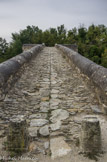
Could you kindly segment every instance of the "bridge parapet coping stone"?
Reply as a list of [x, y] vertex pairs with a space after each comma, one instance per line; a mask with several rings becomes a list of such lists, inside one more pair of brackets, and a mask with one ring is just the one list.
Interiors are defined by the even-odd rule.
[[70, 61], [78, 68], [79, 68], [81, 72], [87, 76], [88, 76], [88, 77], [94, 84], [96, 88], [96, 93], [97, 91], [98, 96], [97, 96], [101, 103], [103, 103], [104, 108], [104, 112], [105, 110], [107, 114], [107, 68], [101, 67], [103, 66], [98, 65], [92, 61], [79, 54], [79, 53], [73, 50], [63, 46], [64, 45], [60, 45], [56, 44], [56, 48], [57, 48], [63, 52], [63, 54], [65, 54]]
[[28, 50], [37, 45], [38, 44], [23, 44], [22, 48], [23, 52]]
[[37, 55], [39, 51], [43, 49], [44, 45], [44, 44], [40, 45], [37, 45], [29, 50], [22, 53], [4, 62], [0, 64], [0, 100], [3, 100], [4, 99], [6, 94], [11, 87], [11, 85], [14, 81], [15, 76], [17, 76], [17, 73], [22, 66], [26, 63], [33, 57]]
[[74, 50], [74, 51], [78, 52], [78, 46], [75, 44], [64, 44], [63, 46], [67, 47]]

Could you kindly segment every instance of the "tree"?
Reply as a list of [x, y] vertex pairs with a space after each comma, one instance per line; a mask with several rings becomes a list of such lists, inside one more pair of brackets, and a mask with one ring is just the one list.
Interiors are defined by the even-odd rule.
[[0, 56], [2, 56], [6, 53], [8, 46], [8, 44], [5, 39], [4, 39], [0, 37]]
[[0, 37], [0, 62], [4, 61], [5, 60], [5, 56], [8, 48], [8, 44], [5, 39], [4, 39]]
[[101, 61], [101, 65], [107, 68], [107, 47], [104, 51], [104, 53], [102, 55]]
[[62, 25], [57, 27], [57, 32], [58, 38], [57, 39], [57, 43], [62, 44], [64, 44], [66, 41], [66, 30], [64, 24]]
[[85, 43], [86, 39], [87, 29], [83, 26], [85, 25], [81, 25], [78, 30], [78, 41], [82, 42], [80, 43]]
[[44, 31], [43, 36], [43, 42], [44, 42], [46, 46], [52, 46], [52, 38], [50, 33], [49, 30], [45, 30], [47, 31]]
[[77, 41], [77, 30], [78, 29], [74, 28], [73, 29], [68, 31], [67, 36], [67, 43], [71, 44], [75, 44]]
[[63, 44], [67, 44], [65, 43], [72, 44], [77, 44], [78, 46], [78, 50], [80, 54], [101, 65], [105, 67], [107, 67], [107, 27], [103, 25], [101, 25], [95, 26], [93, 23], [88, 29], [83, 26], [85, 25], [81, 25], [78, 29], [76, 27], [68, 31], [68, 33], [64, 25], [61, 25], [56, 28], [50, 28], [44, 31], [43, 31], [37, 26], [28, 26], [23, 30], [21, 30], [17, 33], [12, 33], [12, 42], [9, 44], [7, 44], [5, 39], [0, 38], [0, 60], [1, 62], [14, 56], [21, 53], [22, 51], [22, 45], [25, 44], [38, 44], [45, 43], [47, 47], [48, 46], [53, 46], [56, 44], [54, 43]]

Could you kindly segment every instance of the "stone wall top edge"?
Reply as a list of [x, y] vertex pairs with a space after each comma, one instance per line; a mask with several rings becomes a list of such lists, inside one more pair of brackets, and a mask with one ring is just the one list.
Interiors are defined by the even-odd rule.
[[70, 60], [71, 58], [71, 60], [81, 71], [83, 73], [89, 77], [93, 82], [105, 92], [107, 93], [107, 68], [105, 68], [97, 64], [81, 55], [77, 52], [73, 50], [63, 46], [64, 45], [57, 45], [55, 46], [59, 49], [69, 57]]
[[[14, 57], [7, 60], [0, 64], [0, 77], [2, 81], [2, 82], [6, 82], [10, 76], [11, 75], [15, 74], [24, 63], [28, 62], [31, 58], [33, 56], [37, 53], [43, 48], [43, 45], [38, 45], [34, 47], [29, 50], [22, 53]], [[0, 86], [1, 88], [2, 84], [0, 80]]]

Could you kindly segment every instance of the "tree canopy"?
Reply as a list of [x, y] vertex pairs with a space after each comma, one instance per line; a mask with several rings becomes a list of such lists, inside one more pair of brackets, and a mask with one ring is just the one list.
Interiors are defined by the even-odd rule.
[[5, 39], [1, 38], [0, 39], [0, 62], [2, 62], [22, 52], [22, 45], [25, 44], [38, 44], [45, 43], [46, 46], [53, 46], [56, 44], [54, 43], [61, 44], [77, 44], [78, 48], [78, 52], [82, 55], [90, 59], [98, 64], [103, 65], [101, 66], [107, 67], [107, 27], [103, 25], [97, 25], [92, 24], [92, 25], [88, 27], [88, 29], [83, 26], [85, 25], [82, 25], [78, 28], [72, 28], [72, 29], [67, 31], [67, 30], [64, 25], [61, 25], [56, 28], [50, 28], [44, 31], [43, 31], [37, 26], [27, 26], [26, 29], [22, 30], [21, 30], [17, 33], [12, 33], [12, 41], [8, 44]]

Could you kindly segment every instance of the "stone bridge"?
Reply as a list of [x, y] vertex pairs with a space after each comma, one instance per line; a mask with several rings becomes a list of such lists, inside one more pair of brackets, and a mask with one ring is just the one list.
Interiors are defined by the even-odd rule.
[[[106, 162], [107, 158], [107, 123], [106, 119], [107, 107], [107, 69], [100, 66], [85, 58], [73, 50], [58, 44], [54, 47], [46, 47], [43, 45], [36, 45], [36, 46], [9, 60], [1, 64], [0, 65], [0, 157], [4, 162], [11, 160], [15, 162], [21, 161], [32, 162], [30, 161], [39, 162], [79, 162], [93, 162], [97, 160], [100, 162]], [[16, 156], [16, 152], [20, 152], [20, 148], [23, 153], [19, 156]], [[83, 156], [86, 152], [88, 156]], [[84, 123], [85, 119], [87, 119], [85, 125]], [[95, 151], [95, 154], [90, 154]]]

